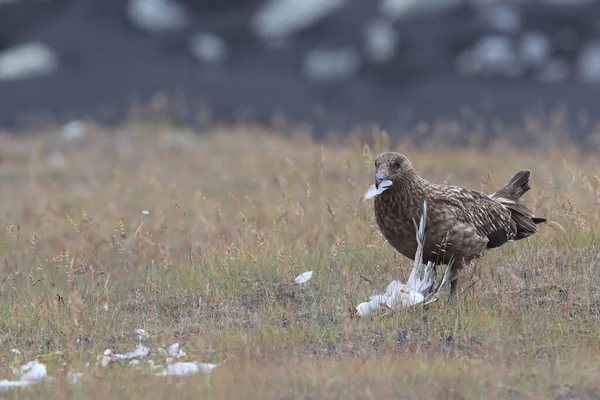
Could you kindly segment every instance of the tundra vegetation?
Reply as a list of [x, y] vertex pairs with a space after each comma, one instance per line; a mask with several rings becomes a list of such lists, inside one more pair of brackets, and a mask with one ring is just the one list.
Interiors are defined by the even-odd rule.
[[[539, 146], [524, 149], [506, 142], [491, 143], [483, 150], [477, 146], [449, 146], [434, 141], [418, 144], [390, 140], [386, 133], [350, 137], [342, 142], [316, 141], [301, 134], [285, 136], [256, 127], [217, 128], [199, 136], [160, 124], [149, 126], [131, 124], [113, 132], [89, 124], [83, 133], [48, 132], [21, 136], [0, 135], [0, 335], [0, 379], [16, 380], [19, 366], [35, 359], [46, 366], [48, 378], [24, 387], [2, 389], [17, 397], [136, 398], [194, 397], [266, 399], [295, 398], [600, 398], [600, 337], [599, 256], [600, 220], [600, 168], [598, 158], [552, 138], [552, 132], [540, 131]], [[372, 201], [362, 197], [374, 180], [373, 157], [387, 149], [406, 153], [421, 175], [432, 181], [456, 184], [492, 193], [523, 168], [532, 170], [532, 188], [523, 199], [528, 208], [549, 219], [535, 236], [497, 248], [463, 272], [454, 303], [439, 300], [426, 309], [420, 306], [366, 318], [357, 316], [355, 307], [394, 280], [407, 281], [413, 262], [399, 254], [385, 241], [375, 223]], [[173, 358], [217, 365], [187, 376], [156, 376]], [[140, 351], [127, 359], [97, 359], [108, 350], [109, 355]], [[176, 342], [185, 355], [174, 357], [163, 351]]]

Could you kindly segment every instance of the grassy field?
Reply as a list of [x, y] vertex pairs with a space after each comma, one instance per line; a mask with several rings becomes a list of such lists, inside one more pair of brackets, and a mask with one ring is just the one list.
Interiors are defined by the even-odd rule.
[[[16, 379], [11, 366], [38, 358], [47, 365], [51, 379], [28, 387], [0, 390], [14, 398], [185, 398], [310, 399], [357, 398], [558, 398], [600, 399], [600, 299], [599, 244], [600, 234], [600, 166], [597, 159], [565, 147], [521, 152], [502, 144], [486, 150], [429, 149], [400, 144], [390, 146], [384, 135], [376, 135], [370, 146], [353, 139], [343, 145], [323, 144], [301, 137], [287, 139], [253, 128], [222, 130], [201, 137], [156, 126], [151, 129], [132, 127], [109, 133], [94, 127], [81, 137], [69, 138], [53, 133], [18, 138], [0, 135], [0, 221], [3, 229], [0, 252], [0, 379]], [[373, 156], [391, 148], [407, 154], [421, 175], [436, 182], [446, 182], [493, 192], [521, 168], [532, 169], [532, 190], [524, 196], [529, 207], [549, 220], [534, 237], [496, 249], [463, 274], [457, 301], [366, 319], [353, 316], [352, 309], [395, 279], [406, 280], [412, 264], [389, 247], [375, 224], [371, 202], [360, 198], [373, 181]], [[137, 367], [122, 361], [101, 369], [95, 358], [109, 348], [118, 353], [133, 351], [138, 343], [137, 328], [150, 334], [142, 343], [153, 351], [148, 358], [164, 366], [167, 358], [156, 349], [178, 342], [189, 360], [217, 364], [211, 372], [182, 377], [158, 377], [145, 359]], [[305, 271], [314, 271], [313, 279], [302, 285], [293, 285], [295, 277]], [[69, 378], [68, 371], [82, 373], [76, 384]]]

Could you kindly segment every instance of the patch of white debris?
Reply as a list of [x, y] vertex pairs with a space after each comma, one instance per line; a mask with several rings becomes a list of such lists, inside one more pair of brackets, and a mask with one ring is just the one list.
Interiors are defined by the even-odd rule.
[[150, 335], [143, 329], [137, 329], [136, 332], [137, 336], [138, 334], [138, 340], [141, 342], [143, 340], [150, 338]]
[[83, 375], [83, 373], [79, 372], [68, 371], [67, 377], [68, 377], [70, 381], [74, 384], [76, 384]]
[[392, 281], [386, 289], [384, 294], [371, 296], [369, 301], [361, 303], [356, 307], [357, 312], [359, 316], [366, 316], [371, 315], [380, 310], [386, 310], [394, 311], [412, 306], [423, 302], [425, 298], [423, 294], [415, 290], [408, 285], [397, 281]]
[[139, 358], [146, 358], [151, 352], [149, 348], [140, 343], [139, 343], [134, 351], [123, 354], [114, 354], [114, 357], [118, 360], [122, 359], [127, 360]]
[[209, 373], [213, 369], [217, 367], [217, 365], [208, 363], [201, 363], [195, 361], [191, 362], [177, 362], [172, 364], [168, 364], [166, 368], [162, 371], [156, 374], [156, 376], [179, 376], [195, 374], [200, 372], [203, 373]]
[[[187, 354], [180, 347], [179, 343], [174, 343], [166, 347], [158, 347], [155, 353], [152, 352], [150, 348], [140, 343], [139, 342], [134, 351], [122, 354], [115, 353], [110, 349], [106, 349], [105, 352], [97, 357], [97, 366], [101, 368], [106, 368], [119, 363], [127, 361], [126, 364], [132, 367], [147, 367], [157, 376], [169, 376], [188, 375], [198, 373], [208, 373], [218, 366], [216, 364], [207, 363], [186, 360]], [[153, 354], [155, 354], [165, 359], [164, 365], [158, 364], [149, 358]], [[136, 332], [140, 340], [149, 338], [148, 332], [139, 328]]]
[[[107, 349], [97, 357], [96, 368], [109, 368], [118, 364], [122, 367], [139, 368], [146, 368], [148, 372], [157, 376], [182, 376], [200, 373], [209, 373], [219, 365], [191, 360], [186, 360], [188, 354], [182, 350], [179, 343], [174, 343], [168, 346], [158, 347], [155, 352], [140, 342], [151, 337], [143, 328], [135, 331], [140, 341], [133, 351], [121, 354], [116, 353], [111, 349]], [[8, 390], [12, 388], [24, 387], [51, 379], [48, 373], [47, 366], [41, 362], [42, 356], [26, 363], [21, 363], [21, 353], [18, 349], [14, 348], [10, 350], [13, 358], [12, 365], [12, 373], [19, 379], [0, 379], [0, 389]], [[72, 384], [76, 384], [85, 376], [85, 372], [68, 370], [64, 378]], [[162, 363], [157, 363], [149, 357], [155, 355], [162, 358]], [[91, 366], [89, 361], [83, 368], [87, 369]], [[55, 354], [62, 354], [60, 351]]]
[[[20, 378], [17, 380], [12, 380], [4, 379], [0, 380], [0, 388], [22, 387], [41, 382], [48, 378], [46, 365], [42, 363], [37, 359], [33, 360], [17, 367], [12, 368], [14, 374]], [[19, 356], [20, 352], [16, 349], [12, 349], [12, 351], [15, 356]]]
[[187, 356], [187, 354], [180, 349], [179, 344], [180, 343], [175, 343], [168, 347], [168, 355], [176, 359], [179, 359]]

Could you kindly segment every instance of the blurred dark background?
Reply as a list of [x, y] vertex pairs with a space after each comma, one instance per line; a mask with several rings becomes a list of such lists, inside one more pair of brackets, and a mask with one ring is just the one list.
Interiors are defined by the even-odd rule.
[[284, 115], [289, 122], [310, 124], [317, 134], [331, 130], [345, 131], [356, 125], [376, 125], [389, 130], [410, 129], [421, 123], [448, 119], [469, 123], [468, 119], [519, 126], [528, 115], [549, 115], [556, 109], [566, 110], [573, 137], [581, 138], [593, 131], [600, 114], [598, 102], [600, 75], [600, 5], [598, 1], [570, 0], [504, 1], [480, 0], [21, 0], [0, 0], [0, 127], [14, 131], [38, 120], [61, 124], [74, 119], [90, 118], [109, 125], [122, 123], [135, 104], [146, 104], [159, 92], [173, 100], [170, 113], [175, 123], [190, 124], [201, 131], [210, 122], [233, 122], [241, 118], [271, 125], [275, 115]]

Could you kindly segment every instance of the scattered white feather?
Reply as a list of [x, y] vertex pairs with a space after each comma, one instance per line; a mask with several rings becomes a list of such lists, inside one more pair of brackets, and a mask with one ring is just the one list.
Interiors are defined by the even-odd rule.
[[21, 380], [24, 381], [35, 382], [39, 382], [47, 377], [47, 369], [45, 364], [39, 362], [37, 358], [20, 367]]
[[152, 360], [148, 360], [148, 364], [151, 369], [153, 369], [157, 367], [158, 366], [154, 364], [156, 363]]
[[148, 210], [144, 210], [143, 209], [142, 214], [146, 215], [150, 215], [150, 212]]
[[199, 372], [205, 373], [209, 373], [213, 369], [217, 367], [217, 365], [208, 363], [200, 363], [195, 361], [193, 362], [178, 362], [171, 364], [167, 365], [166, 369], [156, 374], [158, 376], [179, 376], [195, 374]]
[[109, 307], [107, 303], [106, 302], [103, 306], [103, 310], [106, 311], [110, 310], [109, 309]]
[[298, 275], [295, 279], [295, 284], [303, 284], [310, 280], [312, 278], [313, 272], [314, 271], [308, 271]]
[[159, 347], [157, 350], [157, 352], [159, 355], [167, 357], [169, 355], [167, 351], [163, 347]]
[[73, 384], [76, 384], [78, 381], [83, 375], [83, 373], [79, 372], [68, 371], [67, 377], [68, 377]]
[[392, 185], [392, 181], [389, 180], [385, 180], [380, 183], [378, 189], [373, 183], [364, 196], [365, 200], [372, 198], [382, 193], [386, 190]]
[[381, 310], [387, 310], [394, 311], [400, 309], [409, 307], [423, 302], [425, 297], [420, 293], [411, 289], [405, 284], [398, 281], [392, 281], [388, 286], [384, 294], [371, 296], [369, 301], [367, 302], [360, 303], [356, 308], [358, 315], [363, 316], [371, 315]]
[[64, 139], [69, 140], [73, 140], [80, 137], [84, 135], [86, 128], [86, 124], [82, 121], [78, 120], [74, 120], [67, 123], [62, 127], [61, 131], [61, 135]]
[[147, 357], [150, 353], [150, 349], [147, 347], [140, 343], [139, 343], [134, 351], [124, 354], [115, 354], [115, 358], [118, 359], [126, 359], [143, 358]]
[[11, 352], [16, 355], [20, 355], [21, 353], [19, 349], [15, 348], [11, 349]]
[[111, 364], [112, 363], [116, 362], [116, 357], [114, 353], [111, 349], [106, 349], [104, 353], [103, 354], [98, 356], [97, 359], [101, 367], [104, 368]]
[[144, 330], [142, 329], [138, 329], [137, 328], [136, 333], [138, 336], [139, 341], [141, 341], [145, 339], [147, 339], [151, 336]]
[[168, 353], [171, 357], [176, 358], [182, 358], [186, 356], [186, 353], [179, 349], [179, 343], [175, 343], [168, 347]]
[[27, 386], [32, 382], [20, 380], [14, 381], [3, 379], [4, 380], [0, 380], [0, 388], [18, 387], [22, 387]]
[[[158, 376], [179, 376], [190, 375], [198, 373], [208, 373], [218, 366], [216, 364], [196, 362], [198, 361], [185, 362], [177, 361], [187, 355], [180, 348], [179, 343], [174, 343], [166, 350], [162, 348], [157, 349], [158, 353], [169, 357], [166, 365], [158, 365], [152, 360], [147, 360], [150, 371]], [[21, 387], [40, 382], [46, 379], [51, 379], [47, 374], [47, 367], [37, 359], [23, 365], [13, 367], [13, 372], [21, 379], [12, 381], [10, 380], [0, 380], [0, 388]], [[104, 368], [121, 360], [129, 360], [128, 365], [134, 367], [142, 364], [146, 365], [146, 361], [141, 361], [140, 358], [146, 358], [151, 352], [149, 348], [139, 343], [134, 352], [123, 354], [116, 354], [110, 349], [106, 349], [103, 354], [97, 357], [98, 365]], [[76, 384], [84, 374], [80, 372], [68, 371], [67, 378], [71, 383]], [[21, 354], [16, 348], [10, 351], [15, 354]], [[142, 330], [138, 330], [138, 334], [143, 335], [139, 331], [146, 333]]]

